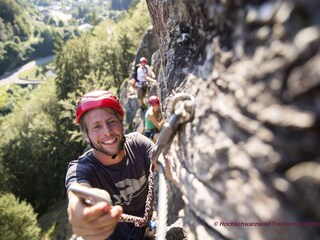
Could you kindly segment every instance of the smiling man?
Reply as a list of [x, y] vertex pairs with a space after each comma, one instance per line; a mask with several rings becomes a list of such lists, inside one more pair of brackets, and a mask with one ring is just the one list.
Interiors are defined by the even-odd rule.
[[[76, 120], [84, 134], [85, 140], [90, 144], [91, 148], [76, 160], [70, 162], [66, 176], [66, 180], [65, 184], [68, 192], [69, 203], [68, 207], [69, 221], [75, 234], [87, 240], [110, 239], [108, 240], [119, 239], [123, 240], [130, 239], [143, 239], [146, 226], [137, 227], [132, 223], [119, 222], [122, 213], [140, 217], [146, 216], [146, 202], [149, 187], [148, 178], [152, 168], [151, 162], [154, 149], [154, 144], [147, 138], [139, 133], [123, 134], [123, 123], [124, 111], [117, 98], [108, 91], [101, 90], [97, 90], [84, 95], [78, 104], [76, 115]], [[110, 196], [113, 203], [112, 207], [108, 206], [107, 203], [101, 202], [92, 206], [87, 205], [78, 196], [68, 189], [72, 184], [80, 184], [87, 187], [92, 191], [99, 192]], [[148, 211], [147, 215], [152, 215]]]

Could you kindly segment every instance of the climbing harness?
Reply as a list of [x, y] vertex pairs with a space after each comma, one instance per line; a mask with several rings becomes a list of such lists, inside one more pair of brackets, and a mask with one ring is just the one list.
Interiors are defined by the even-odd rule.
[[159, 180], [158, 203], [158, 223], [157, 229], [156, 240], [162, 240], [166, 238], [167, 218], [168, 209], [167, 202], [167, 186], [165, 176], [164, 174], [165, 170], [165, 156], [168, 151], [176, 133], [180, 125], [192, 120], [194, 116], [195, 108], [195, 101], [193, 96], [184, 93], [176, 94], [173, 100], [171, 106], [171, 116], [168, 122], [164, 125], [162, 130], [160, 131], [160, 135], [158, 140], [156, 143], [156, 149], [153, 157], [153, 161], [159, 165]]

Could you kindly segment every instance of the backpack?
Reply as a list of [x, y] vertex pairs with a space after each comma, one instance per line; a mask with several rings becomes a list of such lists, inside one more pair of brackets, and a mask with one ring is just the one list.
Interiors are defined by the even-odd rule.
[[[135, 82], [139, 82], [138, 78], [137, 71], [140, 66], [140, 63], [139, 63], [135, 65], [134, 70], [134, 75], [133, 78], [137, 81]], [[147, 67], [143, 70], [146, 70], [143, 72], [148, 73], [148, 67]]]
[[133, 77], [136, 81], [137, 83], [139, 81], [137, 77], [139, 77], [137, 75], [137, 71], [140, 66], [139, 62], [138, 64], [135, 65], [134, 69], [134, 73]]

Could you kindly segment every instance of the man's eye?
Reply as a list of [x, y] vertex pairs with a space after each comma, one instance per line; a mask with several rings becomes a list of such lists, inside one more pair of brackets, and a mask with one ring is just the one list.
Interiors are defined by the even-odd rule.
[[100, 127], [100, 125], [96, 125], [92, 128], [95, 129], [99, 129]]

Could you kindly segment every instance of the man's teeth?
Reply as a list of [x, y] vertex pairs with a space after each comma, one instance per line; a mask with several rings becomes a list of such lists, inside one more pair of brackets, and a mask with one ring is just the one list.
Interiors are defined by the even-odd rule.
[[115, 142], [117, 140], [115, 139], [112, 139], [110, 140], [102, 142], [105, 144], [110, 144]]

